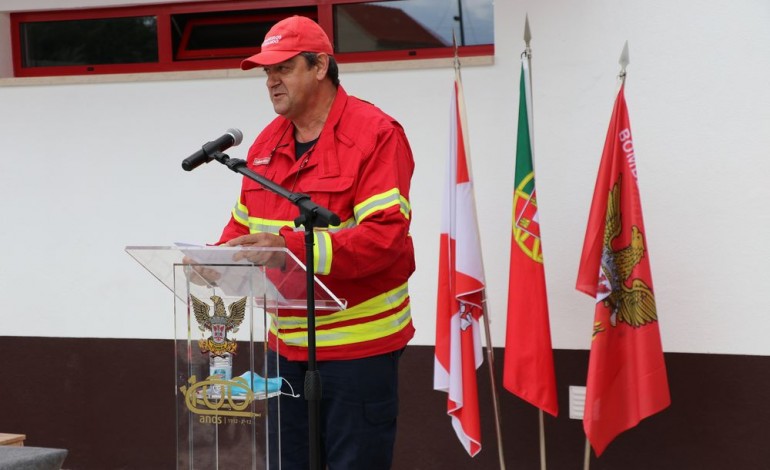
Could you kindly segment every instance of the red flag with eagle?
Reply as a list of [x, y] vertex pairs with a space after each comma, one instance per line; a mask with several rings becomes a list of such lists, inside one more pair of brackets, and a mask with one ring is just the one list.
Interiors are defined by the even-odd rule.
[[447, 392], [447, 412], [451, 417], [452, 425], [458, 438], [469, 455], [474, 456], [481, 450], [481, 436], [476, 371], [483, 361], [481, 346], [479, 318], [482, 314], [485, 283], [482, 264], [474, 195], [470, 166], [462, 85], [457, 66], [450, 115], [450, 152], [446, 171], [440, 241], [435, 360], [434, 369], [434, 389]]
[[623, 86], [621, 86], [615, 104], [603, 152], [593, 197], [580, 264], [576, 288], [596, 299], [595, 315], [588, 372], [584, 418], [584, 430], [597, 456], [601, 455], [611, 441], [622, 432], [635, 426], [643, 419], [664, 409], [671, 403], [660, 334], [637, 180], [637, 168]]
[[531, 87], [529, 79], [528, 59], [523, 55], [521, 72], [517, 145], [515, 175], [507, 318], [503, 381], [504, 387], [524, 400], [554, 416], [558, 415], [558, 408], [545, 279], [532, 154], [532, 138]]

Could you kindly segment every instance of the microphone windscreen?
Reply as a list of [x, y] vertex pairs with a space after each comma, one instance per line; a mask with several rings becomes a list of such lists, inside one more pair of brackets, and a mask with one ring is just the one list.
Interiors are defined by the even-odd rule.
[[233, 137], [234, 141], [233, 146], [239, 146], [243, 139], [243, 135], [241, 131], [239, 129], [235, 128], [230, 128], [225, 132]]

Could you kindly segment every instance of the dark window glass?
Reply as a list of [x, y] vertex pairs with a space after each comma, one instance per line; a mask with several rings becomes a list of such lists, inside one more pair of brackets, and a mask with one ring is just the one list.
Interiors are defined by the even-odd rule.
[[187, 47], [192, 50], [233, 48], [236, 47], [259, 47], [261, 40], [269, 29], [270, 23], [249, 22], [230, 24], [202, 24], [192, 28]]
[[459, 46], [494, 44], [493, 25], [493, 9], [492, 0], [400, 0], [338, 5], [334, 7], [335, 49], [339, 52], [360, 52], [448, 47], [452, 45], [452, 36], [453, 30]]
[[178, 14], [171, 17], [172, 25], [173, 44], [176, 60], [231, 57], [243, 57], [257, 52], [265, 35], [274, 24], [285, 18], [296, 14], [316, 18], [316, 9], [300, 8], [288, 8], [285, 9], [230, 11], [215, 13]]
[[153, 62], [158, 61], [157, 21], [155, 16], [58, 21], [36, 22], [21, 23], [22, 65], [27, 67], [108, 64], [119, 64]]

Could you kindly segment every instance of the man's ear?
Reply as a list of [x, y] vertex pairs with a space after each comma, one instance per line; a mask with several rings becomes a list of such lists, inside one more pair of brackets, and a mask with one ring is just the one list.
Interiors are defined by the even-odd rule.
[[317, 71], [316, 76], [318, 80], [323, 80], [327, 76], [329, 65], [329, 58], [328, 54], [324, 53], [318, 53], [317, 58], [317, 65], [316, 63]]

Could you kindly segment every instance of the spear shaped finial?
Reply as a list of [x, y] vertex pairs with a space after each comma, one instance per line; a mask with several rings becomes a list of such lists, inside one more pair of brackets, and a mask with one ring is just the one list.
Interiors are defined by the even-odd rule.
[[528, 18], [528, 14], [526, 14], [525, 17], [524, 39], [525, 43], [527, 57], [531, 54], [530, 43], [532, 37], [531, 34]]
[[629, 56], [628, 41], [626, 40], [620, 57], [619, 62], [621, 69], [619, 76], [622, 80], [625, 80], [626, 72], [626, 68], [629, 64]]
[[452, 41], [454, 53], [454, 67], [457, 71], [458, 70], [460, 65], [459, 58], [459, 52], [455, 34], [454, 29], [452, 31]]
[[528, 14], [526, 14], [525, 17], [524, 39], [524, 40], [527, 47], [528, 49], [530, 47], [531, 33], [528, 18]]

